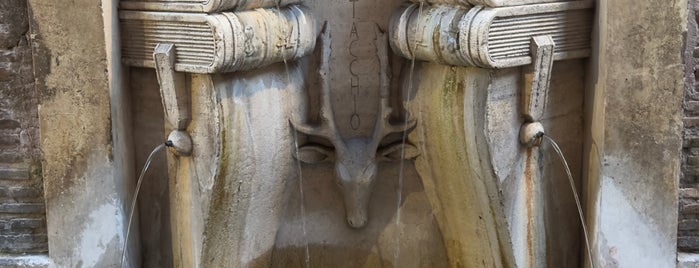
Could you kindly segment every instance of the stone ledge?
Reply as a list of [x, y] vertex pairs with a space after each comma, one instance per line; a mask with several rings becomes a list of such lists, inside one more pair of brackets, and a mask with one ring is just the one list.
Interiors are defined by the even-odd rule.
[[10, 167], [0, 167], [0, 180], [24, 180], [29, 179], [29, 168], [27, 167], [14, 168]]
[[694, 268], [699, 266], [699, 254], [695, 253], [690, 253], [680, 252], [678, 253], [677, 262], [677, 268]]
[[[46, 228], [45, 219], [42, 217], [28, 217], [6, 218], [0, 217], [0, 230], [6, 231], [15, 230], [25, 230], [29, 229], [30, 230], [42, 228]], [[691, 222], [686, 223], [691, 225]], [[696, 228], [699, 229], [699, 226]]]
[[40, 268], [49, 267], [51, 263], [49, 258], [45, 255], [38, 255], [16, 256], [0, 255], [0, 267], [13, 268]]
[[[684, 231], [690, 231], [699, 230], [699, 220], [695, 219], [683, 219], [679, 221], [679, 230]], [[31, 223], [36, 225], [36, 223], [32, 222], [28, 222], [28, 224]]]
[[0, 153], [0, 163], [13, 164], [22, 162], [23, 161], [25, 157], [20, 151], [16, 150], [7, 150], [3, 149]]
[[688, 198], [699, 199], [699, 189], [697, 188], [691, 187], [693, 188], [680, 188], [679, 193], [681, 198]]
[[684, 124], [684, 128], [688, 128], [695, 127], [699, 126], [699, 117], [685, 117], [683, 120]]
[[[45, 214], [45, 206], [43, 202], [39, 203], [0, 203], [0, 213], [15, 214]], [[693, 209], [691, 206], [689, 209]]]
[[694, 235], [690, 235], [688, 236], [678, 236], [677, 239], [677, 245], [679, 250], [686, 251], [694, 251], [699, 245], [699, 237], [698, 237]]
[[699, 101], [687, 100], [686, 99], [684, 107], [686, 112], [687, 117], [693, 117], [699, 115]]

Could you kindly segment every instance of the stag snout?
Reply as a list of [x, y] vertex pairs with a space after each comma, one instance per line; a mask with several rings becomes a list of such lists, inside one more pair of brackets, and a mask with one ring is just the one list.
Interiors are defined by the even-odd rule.
[[[353, 205], [359, 207], [350, 207], [352, 202], [347, 200], [347, 194], [345, 200], [347, 208], [347, 223], [353, 228], [357, 229], [362, 228], [367, 224], [368, 220], [368, 202], [362, 202], [361, 201]], [[360, 203], [365, 203], [361, 205]]]
[[336, 166], [336, 182], [341, 191], [345, 201], [346, 217], [348, 224], [354, 228], [361, 228], [365, 226], [368, 220], [369, 203], [376, 178], [376, 173], [377, 169], [375, 161], [362, 166], [354, 165], [346, 165], [340, 162]]

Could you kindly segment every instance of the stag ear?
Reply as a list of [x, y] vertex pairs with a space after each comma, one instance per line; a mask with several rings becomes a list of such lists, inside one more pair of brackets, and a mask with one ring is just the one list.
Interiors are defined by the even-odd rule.
[[296, 155], [296, 159], [300, 160], [302, 162], [310, 164], [316, 164], [324, 162], [333, 161], [334, 159], [334, 151], [326, 147], [319, 145], [305, 145], [298, 148], [298, 151]]
[[381, 161], [396, 161], [401, 160], [402, 155], [404, 149], [404, 159], [409, 159], [407, 160], [413, 159], [420, 155], [419, 150], [413, 145], [409, 143], [396, 142], [382, 147], [378, 150], [377, 155]]

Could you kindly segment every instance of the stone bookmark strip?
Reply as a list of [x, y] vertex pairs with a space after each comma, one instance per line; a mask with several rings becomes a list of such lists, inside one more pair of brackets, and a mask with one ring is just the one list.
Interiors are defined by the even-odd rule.
[[29, 168], [27, 167], [0, 167], [0, 180], [25, 180], [29, 179]]
[[[532, 5], [545, 3], [558, 2], [565, 2], [565, 0], [501, 0], [410, 0], [411, 2], [420, 3], [425, 3], [434, 5], [439, 4], [451, 5], [462, 6], [466, 7], [469, 6], [475, 6], [477, 5], [489, 7], [504, 7], [509, 6]], [[580, 0], [587, 2], [593, 2], [588, 0]], [[569, 1], [575, 1], [573, 0], [566, 0]]]
[[420, 3], [425, 3], [434, 5], [437, 4], [451, 5], [464, 6], [471, 6], [471, 5], [468, 0], [410, 0], [411, 2]]
[[[515, 6], [522, 5], [528, 5], [545, 3], [556, 2], [561, 2], [561, 0], [468, 0], [471, 4], [476, 5], [481, 5], [491, 7]], [[587, 1], [590, 2], [592, 1]]]
[[0, 214], [45, 214], [45, 205], [42, 203], [0, 203]]
[[253, 10], [251, 9], [261, 8], [284, 7], [288, 5], [300, 3], [302, 0], [188, 0], [128, 0], [119, 2], [121, 10], [142, 10], [159, 11], [182, 12], [201, 12], [212, 13], [210, 12]]

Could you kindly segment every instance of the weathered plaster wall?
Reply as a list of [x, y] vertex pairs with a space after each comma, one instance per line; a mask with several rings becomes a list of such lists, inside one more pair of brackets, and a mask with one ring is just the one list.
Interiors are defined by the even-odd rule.
[[681, 149], [683, 78], [682, 51], [687, 22], [687, 0], [658, 1], [602, 0], [598, 2], [598, 24], [596, 50], [593, 62], [587, 121], [588, 134], [586, 162], [587, 170], [587, 222], [590, 227], [595, 267], [674, 267], [676, 258], [677, 220], [677, 199]]
[[[28, 36], [29, 24], [26, 0], [21, 0], [0, 1], [0, 255], [5, 253], [16, 254], [44, 254], [48, 251], [42, 177], [39, 146], [39, 123], [37, 111], [38, 99], [34, 86], [31, 49]], [[4, 264], [0, 256], [0, 267]]]
[[112, 55], [113, 43], [112, 37], [105, 34], [105, 28], [110, 29], [116, 3], [84, 0], [68, 2], [29, 0], [29, 7], [36, 79], [36, 88], [40, 98], [39, 112], [41, 147], [44, 154], [43, 166], [49, 240], [49, 257], [57, 267], [118, 267], [125, 231], [125, 198], [128, 185], [122, 175], [131, 175], [121, 164], [126, 156], [121, 151], [128, 139], [119, 132], [112, 133], [112, 126], [124, 126], [119, 116], [111, 117], [112, 108], [122, 105], [117, 97], [110, 100], [110, 95], [120, 93], [109, 90], [117, 80], [109, 79], [117, 72], [108, 57]]

